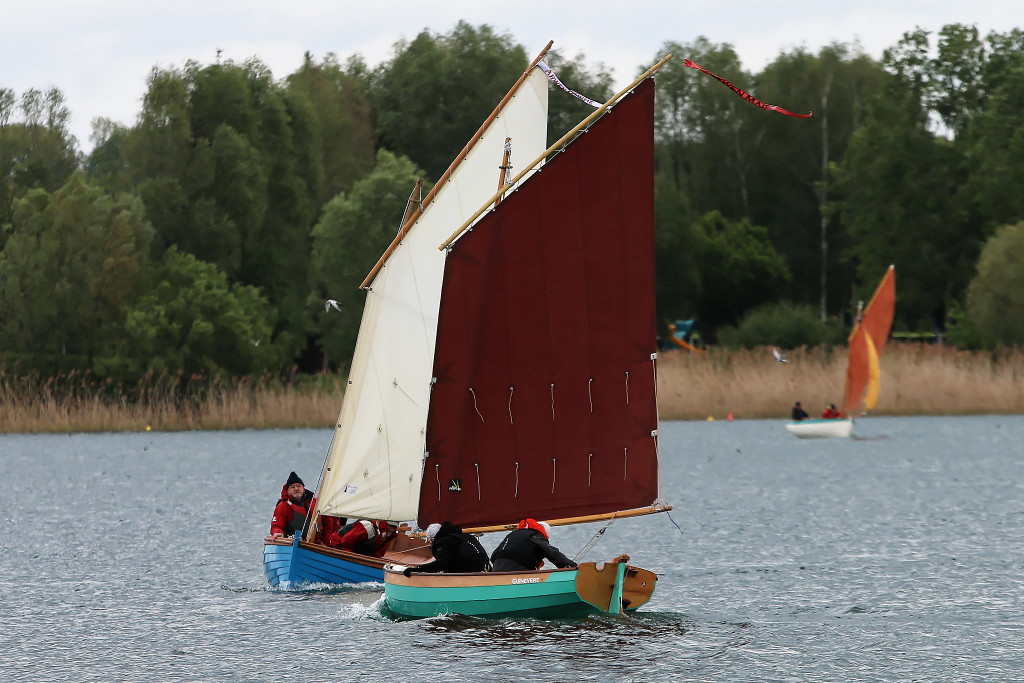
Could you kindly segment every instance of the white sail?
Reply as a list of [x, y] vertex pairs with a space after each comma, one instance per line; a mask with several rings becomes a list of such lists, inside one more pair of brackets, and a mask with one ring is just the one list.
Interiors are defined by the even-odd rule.
[[505, 138], [511, 138], [513, 165], [524, 167], [545, 152], [548, 96], [546, 75], [535, 67], [450, 176], [379, 271], [368, 292], [343, 404], [318, 493], [320, 514], [401, 521], [414, 519], [417, 515], [437, 323], [445, 254], [437, 248], [496, 192]]

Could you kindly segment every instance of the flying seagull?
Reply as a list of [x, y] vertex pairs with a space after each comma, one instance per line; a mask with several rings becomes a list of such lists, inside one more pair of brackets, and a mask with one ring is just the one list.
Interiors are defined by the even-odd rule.
[[783, 354], [780, 353], [778, 349], [773, 347], [772, 352], [775, 360], [781, 363], [788, 362]]
[[332, 299], [328, 299], [325, 303], [325, 311], [329, 312], [331, 307], [332, 307], [341, 313], [341, 308], [339, 302]]

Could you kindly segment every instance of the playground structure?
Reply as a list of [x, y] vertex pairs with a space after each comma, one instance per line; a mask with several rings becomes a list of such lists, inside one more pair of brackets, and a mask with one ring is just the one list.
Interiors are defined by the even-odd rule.
[[[668, 328], [670, 335], [668, 341], [672, 344], [687, 351], [696, 352], [700, 352], [704, 351], [694, 345], [693, 328], [696, 320], [690, 319], [688, 320], [677, 320], [673, 323], [668, 323]], [[690, 336], [689, 342], [685, 337]]]

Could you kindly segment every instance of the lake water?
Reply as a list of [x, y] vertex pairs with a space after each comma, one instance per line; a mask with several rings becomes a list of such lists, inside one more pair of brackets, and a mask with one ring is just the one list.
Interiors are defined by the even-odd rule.
[[[332, 435], [328, 430], [0, 436], [0, 476], [7, 490], [0, 503], [5, 532], [0, 538], [0, 679], [16, 681], [297, 681], [364, 680], [413, 681], [1001, 681], [1024, 680], [1024, 417], [983, 416], [948, 418], [868, 418], [858, 421], [856, 440], [796, 440], [779, 421], [662, 423], [662, 489], [673, 513], [616, 521], [586, 559], [602, 559], [628, 551], [636, 564], [660, 573], [655, 597], [634, 616], [553, 621], [445, 617], [407, 622], [392, 622], [379, 613], [382, 584], [295, 591], [269, 590], [262, 571], [262, 541], [282, 483], [292, 469], [314, 486]], [[572, 556], [601, 526], [555, 527], [552, 542]], [[488, 550], [501, 538], [484, 537]]]

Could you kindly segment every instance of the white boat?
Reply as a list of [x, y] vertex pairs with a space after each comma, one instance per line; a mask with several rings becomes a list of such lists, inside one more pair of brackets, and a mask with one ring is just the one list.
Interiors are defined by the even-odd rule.
[[[889, 337], [894, 314], [895, 296], [894, 266], [890, 265], [868, 305], [862, 312], [858, 309], [858, 319], [848, 339], [848, 366], [841, 410], [842, 415], [849, 416], [859, 409], [863, 401], [862, 414], [874, 408], [877, 402], [880, 381], [879, 358]], [[790, 422], [785, 426], [789, 432], [800, 438], [850, 438], [853, 432], [853, 421], [851, 416], [831, 419], [810, 419]]]
[[853, 431], [853, 418], [838, 418], [836, 419], [810, 419], [799, 421], [792, 421], [786, 424], [786, 430], [800, 438], [849, 438]]

